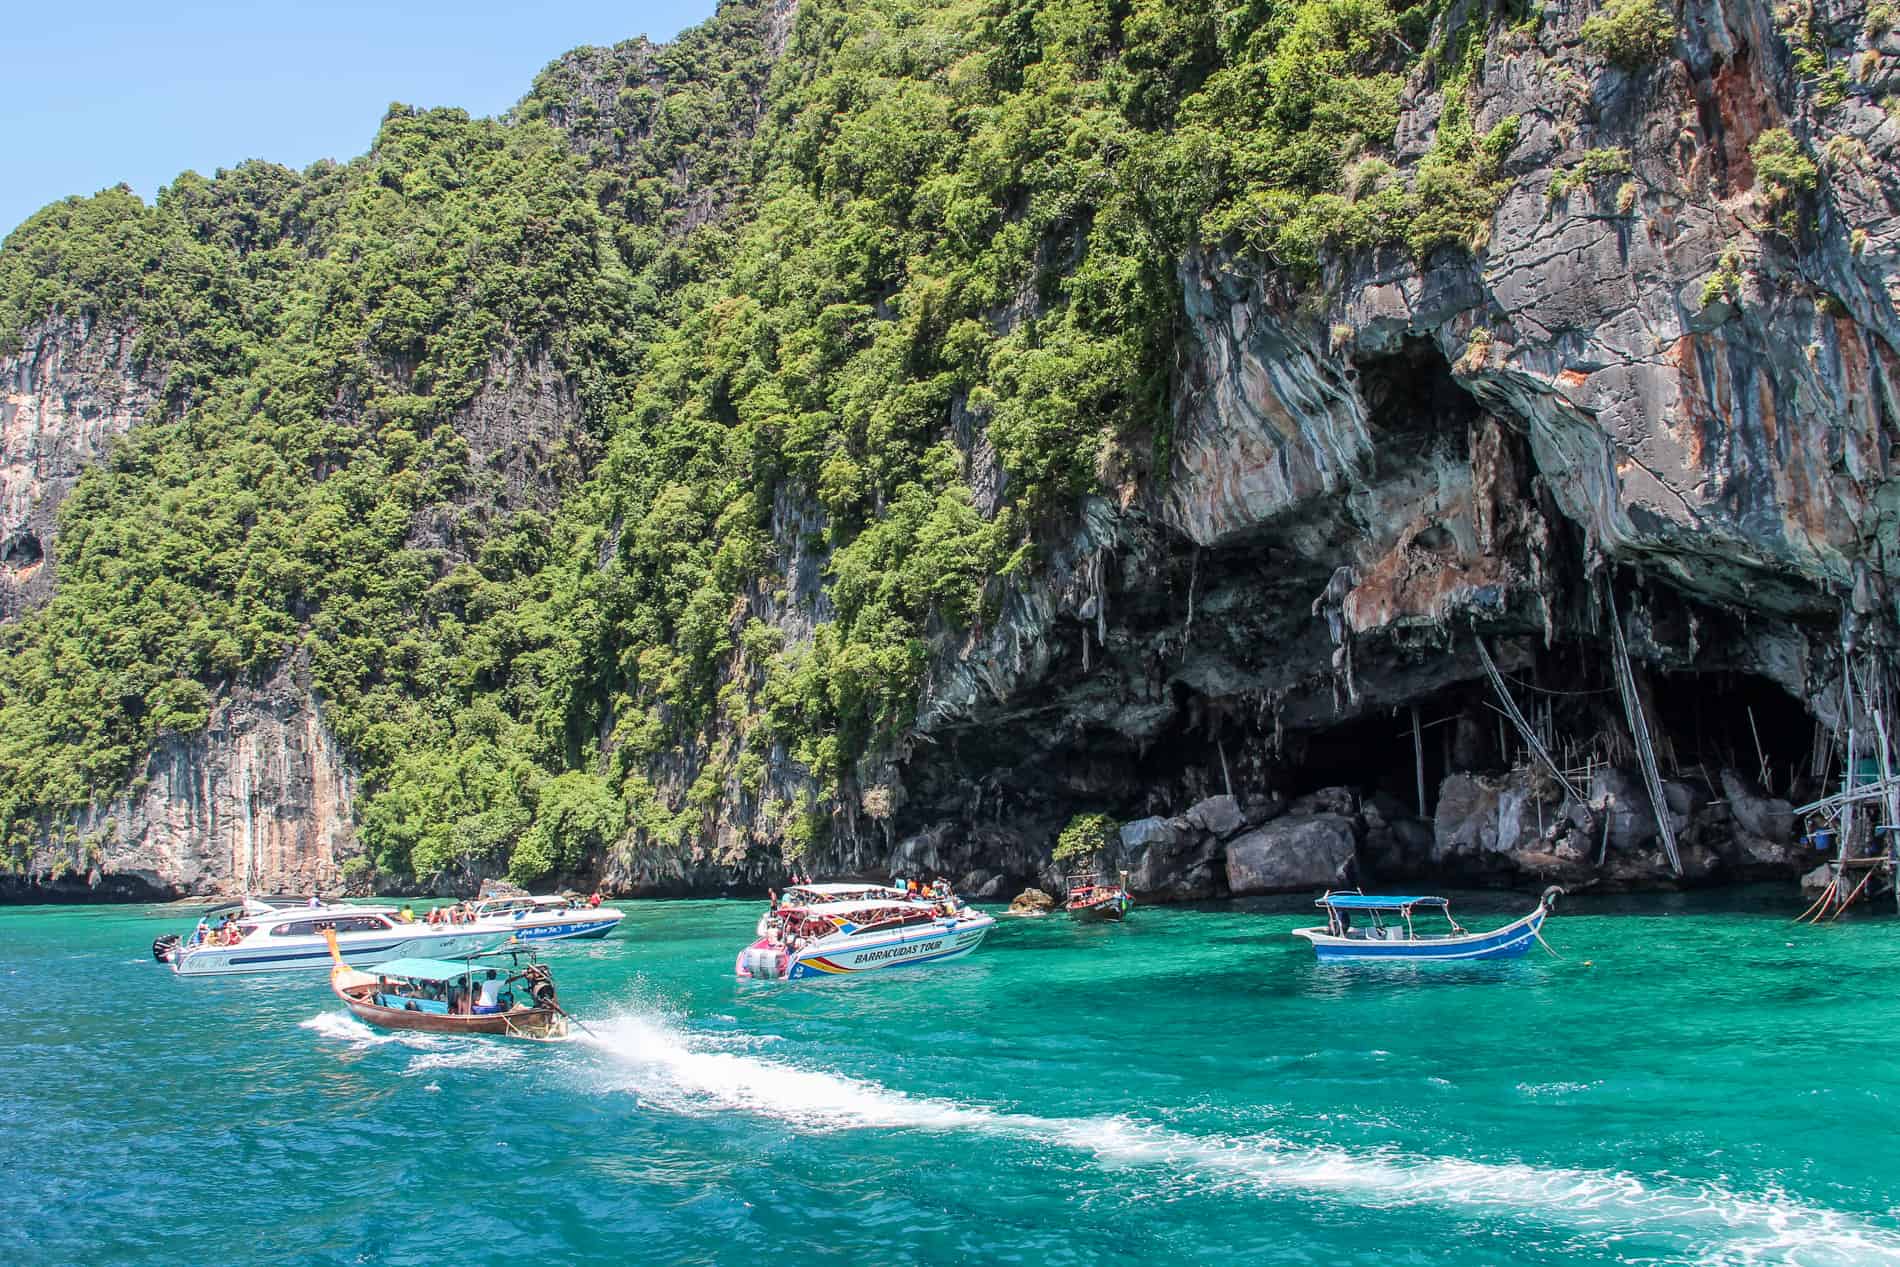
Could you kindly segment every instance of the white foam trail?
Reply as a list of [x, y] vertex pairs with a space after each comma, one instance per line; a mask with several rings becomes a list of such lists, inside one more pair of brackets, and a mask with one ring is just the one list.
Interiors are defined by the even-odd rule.
[[1050, 1118], [909, 1095], [866, 1081], [729, 1051], [707, 1050], [655, 1017], [631, 1015], [591, 1023], [596, 1033], [582, 1042], [614, 1056], [620, 1072], [597, 1069], [615, 1089], [637, 1092], [645, 1104], [688, 1115], [743, 1111], [813, 1131], [884, 1129], [976, 1133], [1058, 1146], [1093, 1157], [1108, 1167], [1159, 1167], [1184, 1186], [1221, 1190], [1243, 1187], [1266, 1193], [1324, 1193], [1370, 1207], [1424, 1206], [1501, 1212], [1541, 1225], [1567, 1226], [1594, 1243], [1651, 1237], [1699, 1263], [1741, 1265], [1774, 1263], [1803, 1267], [1900, 1263], [1900, 1231], [1872, 1224], [1855, 1215], [1810, 1205], [1779, 1191], [1748, 1197], [1716, 1183], [1597, 1170], [1489, 1162], [1379, 1150], [1356, 1151], [1269, 1136], [1198, 1136], [1124, 1117]]
[[300, 1023], [300, 1027], [309, 1029], [324, 1037], [365, 1045], [377, 1045], [397, 1040], [397, 1035], [378, 1032], [348, 1012], [325, 1012], [308, 1018]]
[[491, 1068], [512, 1065], [520, 1059], [523, 1053], [519, 1048], [505, 1047], [489, 1042], [477, 1040], [471, 1045], [448, 1051], [428, 1053], [412, 1057], [405, 1068], [405, 1073], [413, 1075], [440, 1069], [465, 1068]]

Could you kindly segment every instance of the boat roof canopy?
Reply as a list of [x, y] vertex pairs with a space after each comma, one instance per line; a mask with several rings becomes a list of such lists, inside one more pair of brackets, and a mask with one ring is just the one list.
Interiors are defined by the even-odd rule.
[[363, 970], [372, 975], [435, 982], [457, 980], [468, 974], [475, 967], [468, 963], [422, 958], [404, 958], [373, 965]]
[[937, 903], [930, 901], [910, 901], [892, 897], [828, 902], [797, 906], [787, 906], [779, 908], [779, 912], [800, 911], [809, 915], [846, 915], [856, 912], [897, 908], [925, 911], [933, 910]]
[[790, 886], [786, 892], [801, 892], [821, 896], [863, 893], [867, 892], [899, 894], [905, 891], [891, 886], [870, 883], [825, 883], [821, 884], [801, 884]]
[[1448, 900], [1442, 897], [1418, 895], [1390, 896], [1355, 893], [1330, 893], [1317, 900], [1315, 905], [1334, 909], [1355, 910], [1401, 910], [1416, 906], [1448, 906]]

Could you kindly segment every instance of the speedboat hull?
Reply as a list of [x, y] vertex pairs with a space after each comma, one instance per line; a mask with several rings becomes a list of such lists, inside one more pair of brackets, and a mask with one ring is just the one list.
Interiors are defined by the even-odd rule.
[[[234, 945], [203, 945], [175, 950], [170, 961], [173, 971], [180, 976], [237, 975], [276, 971], [329, 968], [332, 958], [320, 934], [282, 937], [253, 937]], [[344, 934], [340, 939], [344, 951], [353, 957], [373, 958], [434, 957], [453, 958], [489, 950], [507, 938], [505, 933], [464, 929], [432, 931], [421, 925], [405, 925], [398, 929], [362, 934]]]
[[887, 936], [853, 936], [842, 934], [821, 939], [789, 952], [762, 939], [741, 952], [735, 968], [740, 976], [802, 980], [820, 977], [855, 975], [889, 968], [912, 967], [948, 962], [974, 953], [995, 922], [992, 916], [968, 911], [959, 917], [936, 920], [926, 925], [896, 930]]
[[481, 920], [472, 926], [478, 929], [504, 933], [524, 941], [539, 942], [604, 938], [623, 921], [623, 913], [609, 908], [602, 908], [596, 911], [568, 913], [568, 917], [551, 919], [529, 916], [518, 921], [509, 919]]
[[[1532, 913], [1488, 933], [1413, 938], [1376, 936], [1375, 929], [1359, 930], [1344, 936], [1334, 935], [1323, 927], [1296, 929], [1293, 935], [1311, 942], [1320, 962], [1355, 961], [1445, 962], [1517, 959], [1525, 955], [1536, 941], [1549, 909], [1541, 904]], [[1395, 926], [1383, 931], [1398, 933], [1405, 930]]]

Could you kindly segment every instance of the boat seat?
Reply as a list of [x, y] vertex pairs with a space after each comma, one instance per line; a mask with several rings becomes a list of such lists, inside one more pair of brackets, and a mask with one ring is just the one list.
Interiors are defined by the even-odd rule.
[[382, 1006], [398, 1010], [413, 1010], [442, 1015], [448, 1015], [448, 1005], [443, 1001], [384, 994], [378, 994], [376, 1001]]

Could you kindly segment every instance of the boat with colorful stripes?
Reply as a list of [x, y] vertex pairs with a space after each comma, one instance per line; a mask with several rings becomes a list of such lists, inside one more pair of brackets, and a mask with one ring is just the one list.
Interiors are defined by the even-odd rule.
[[766, 931], [737, 955], [736, 975], [749, 978], [799, 980], [817, 977], [852, 975], [882, 969], [944, 963], [973, 953], [995, 922], [994, 918], [949, 898], [930, 900], [878, 897], [867, 899], [780, 905], [768, 914]]
[[[1328, 913], [1327, 926], [1296, 929], [1292, 935], [1309, 941], [1321, 962], [1356, 961], [1472, 961], [1520, 958], [1540, 939], [1540, 929], [1563, 888], [1554, 885], [1545, 890], [1533, 912], [1485, 934], [1469, 932], [1450, 916], [1448, 899], [1437, 896], [1410, 895], [1404, 896], [1369, 895], [1358, 891], [1329, 892], [1315, 902]], [[1442, 914], [1450, 931], [1418, 931], [1414, 921], [1423, 911]], [[1354, 915], [1364, 918], [1355, 925]]]
[[1080, 921], [1121, 921], [1133, 904], [1133, 898], [1126, 892], [1124, 872], [1123, 882], [1103, 883], [1094, 873], [1072, 877], [1063, 910]]

